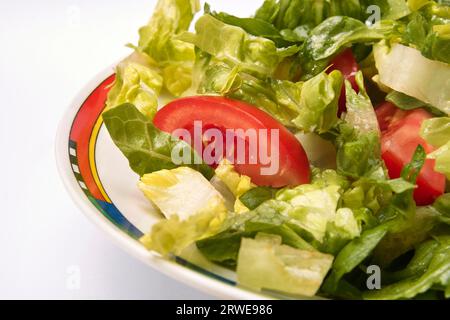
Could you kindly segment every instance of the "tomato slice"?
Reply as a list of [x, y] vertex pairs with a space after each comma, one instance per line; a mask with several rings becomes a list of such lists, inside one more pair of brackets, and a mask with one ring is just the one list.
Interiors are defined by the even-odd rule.
[[[423, 109], [417, 109], [410, 111], [403, 111], [387, 101], [379, 106], [376, 111], [382, 134], [382, 157], [385, 163], [391, 178], [399, 178], [402, 170], [410, 161], [416, 149], [419, 144], [423, 146], [427, 154], [436, 150], [424, 140], [420, 135], [420, 129], [423, 121], [432, 117], [432, 115]], [[427, 159], [417, 179], [417, 188], [414, 193], [414, 197], [417, 205], [428, 205], [445, 192], [446, 179], [444, 175], [434, 171], [435, 164], [435, 160]]]
[[[350, 47], [344, 51], [333, 59], [331, 67], [328, 70], [328, 74], [334, 70], [338, 70], [342, 72], [344, 79], [350, 81], [354, 90], [359, 93], [359, 88], [356, 82], [356, 78], [355, 77], [359, 69], [359, 67]], [[338, 116], [339, 116], [346, 111], [346, 91], [345, 86], [343, 86], [340, 97], [339, 101], [339, 105]]]
[[[310, 182], [310, 168], [307, 156], [301, 144], [291, 132], [276, 120], [269, 115], [254, 106], [241, 102], [221, 97], [205, 96], [197, 96], [178, 99], [172, 102], [157, 112], [154, 121], [155, 126], [163, 131], [173, 134], [175, 130], [180, 129], [187, 131], [195, 139], [195, 132], [198, 132], [198, 121], [201, 121], [202, 145], [191, 140], [190, 143], [205, 160], [205, 152], [209, 146], [214, 145], [220, 142], [224, 148], [213, 163], [207, 163], [215, 166], [225, 157], [232, 160], [238, 173], [249, 176], [256, 185], [263, 186], [279, 187], [288, 186], [294, 186]], [[262, 162], [261, 153], [266, 151], [273, 160], [272, 164], [278, 162], [278, 167], [271, 174], [263, 173], [261, 169], [269, 167], [267, 158]], [[239, 129], [251, 133], [252, 129], [256, 133], [256, 146], [251, 136], [237, 134], [227, 140], [227, 134]], [[222, 133], [222, 141], [217, 141], [206, 135], [207, 129], [215, 129]], [[237, 150], [238, 142], [245, 146], [245, 161], [242, 161], [242, 155], [238, 158]], [[231, 154], [227, 153], [228, 140], [232, 140]], [[277, 131], [280, 139], [271, 140], [272, 134]], [[271, 153], [272, 147], [275, 153]]]

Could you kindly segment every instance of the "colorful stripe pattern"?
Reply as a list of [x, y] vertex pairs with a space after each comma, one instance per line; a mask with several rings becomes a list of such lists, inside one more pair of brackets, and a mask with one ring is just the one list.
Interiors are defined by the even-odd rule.
[[101, 115], [104, 108], [109, 88], [114, 81], [116, 76], [112, 75], [100, 84], [89, 96], [84, 102], [80, 108], [73, 122], [70, 135], [69, 146], [69, 154], [73, 172], [80, 186], [92, 204], [107, 218], [119, 228], [124, 231], [135, 239], [140, 238], [143, 234], [123, 216], [108, 196], [100, 180], [97, 169], [95, 158], [95, 148], [99, 132], [103, 122]]

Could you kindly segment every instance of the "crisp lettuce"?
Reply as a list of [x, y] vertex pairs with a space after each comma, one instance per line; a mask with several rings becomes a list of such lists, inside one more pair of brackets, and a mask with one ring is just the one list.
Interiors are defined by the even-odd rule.
[[339, 126], [339, 134], [336, 140], [337, 158], [337, 170], [340, 174], [357, 179], [364, 176], [367, 176], [379, 169], [382, 164], [381, 155], [381, 149], [379, 133], [375, 131], [370, 131], [366, 133], [361, 133], [352, 126], [346, 123], [341, 123]]
[[376, 65], [379, 72], [379, 79], [381, 83], [395, 90], [403, 93], [430, 104], [448, 115], [450, 112], [450, 65], [437, 61], [430, 60], [426, 58], [417, 50], [400, 44], [396, 44], [391, 47], [381, 44], [374, 45], [374, 50]]
[[263, 234], [258, 234], [255, 239], [243, 238], [238, 257], [237, 272], [238, 282], [242, 285], [258, 290], [263, 289], [269, 289], [293, 294], [309, 296], [314, 296], [317, 292], [323, 280], [330, 268], [333, 260], [333, 256], [317, 252], [296, 249], [282, 244], [282, 237]]
[[223, 160], [215, 170], [216, 175], [228, 188], [232, 192], [236, 199], [234, 206], [234, 212], [239, 213], [249, 211], [247, 207], [240, 201], [240, 197], [245, 193], [256, 186], [251, 181], [250, 177], [243, 175], [241, 175], [235, 171], [234, 166], [227, 161]]
[[336, 124], [338, 120], [337, 115], [339, 97], [340, 95], [343, 82], [343, 75], [338, 71], [332, 71], [329, 75], [323, 72], [304, 83], [302, 89], [299, 103], [298, 116], [292, 121], [297, 127], [306, 132], [313, 132], [322, 133], [326, 132]]
[[[416, 253], [416, 259], [409, 267], [409, 272], [413, 271], [411, 276], [405, 279], [390, 285], [386, 286], [380, 290], [367, 292], [363, 295], [365, 299], [377, 299], [390, 300], [406, 298], [412, 298], [421, 293], [424, 293], [434, 285], [440, 285], [445, 290], [448, 297], [448, 287], [450, 283], [450, 238], [446, 236], [444, 237], [439, 237], [431, 243], [433, 246], [426, 242], [420, 246], [425, 248], [428, 252], [424, 252], [421, 247], [418, 250], [421, 255], [420, 260]], [[423, 257], [424, 253], [427, 256]], [[420, 263], [418, 266], [418, 260]]]
[[195, 52], [192, 44], [176, 39], [177, 34], [187, 31], [195, 13], [200, 9], [199, 0], [160, 0], [157, 4], [152, 17], [147, 25], [141, 28], [139, 31], [140, 38], [137, 50], [146, 54], [155, 61], [161, 72], [164, 78], [164, 87], [175, 96], [179, 96], [191, 86], [192, 72], [195, 59]]
[[350, 272], [368, 257], [374, 249], [387, 233], [389, 228], [389, 224], [382, 224], [375, 228], [366, 231], [359, 237], [355, 239], [344, 247], [339, 253], [334, 261], [331, 274], [326, 280], [323, 287], [323, 290], [328, 293], [332, 293], [337, 290], [340, 281], [344, 275]]
[[159, 0], [157, 4], [153, 15], [148, 24], [139, 30], [140, 37], [138, 46], [134, 48], [135, 52], [119, 64], [116, 69], [116, 79], [108, 95], [106, 110], [110, 109], [125, 103], [133, 103], [147, 118], [152, 119], [157, 110], [159, 94], [164, 86], [174, 96], [179, 96], [191, 86], [192, 72], [195, 59], [195, 52], [192, 44], [175, 39], [177, 34], [188, 29], [193, 17], [199, 6], [198, 0]]
[[388, 233], [386, 237], [380, 242], [374, 253], [373, 258], [376, 263], [382, 266], [387, 266], [396, 258], [414, 248], [414, 247], [428, 238], [433, 228], [437, 225], [439, 216], [438, 213], [431, 209], [426, 207], [420, 207], [415, 210], [414, 216], [403, 223], [401, 231]]
[[[159, 208], [167, 219], [159, 221], [152, 229], [151, 234], [142, 238], [141, 242], [149, 249], [164, 254], [173, 253], [178, 254], [189, 245], [198, 240], [212, 235], [220, 231], [221, 227], [227, 216], [227, 210], [222, 196], [199, 172], [187, 167], [181, 167], [170, 170], [164, 170], [144, 175], [139, 183], [139, 187], [146, 197]], [[195, 189], [195, 193], [189, 192]]]
[[335, 219], [338, 202], [340, 198], [340, 187], [335, 185], [322, 188], [317, 187], [313, 185], [302, 185], [292, 189], [286, 189], [277, 194], [277, 200], [284, 201], [290, 205], [284, 214], [293, 219], [292, 222], [312, 234], [316, 240], [322, 242], [326, 232], [328, 223]]
[[196, 241], [212, 236], [220, 232], [223, 227], [222, 225], [226, 220], [228, 214], [224, 206], [218, 204], [208, 208], [204, 208], [199, 212], [191, 216], [186, 220], [181, 220], [178, 215], [174, 215], [167, 219], [162, 220], [153, 225], [150, 233], [142, 237], [139, 241], [149, 250], [153, 250], [163, 255], [174, 254], [180, 254], [183, 250]]
[[374, 43], [385, 38], [392, 30], [392, 25], [388, 23], [379, 24], [369, 27], [359, 20], [344, 16], [335, 16], [327, 19], [313, 29], [303, 46], [299, 58], [301, 59], [302, 71], [302, 79], [308, 79], [324, 70], [329, 64], [331, 58], [344, 49], [356, 43]]
[[414, 8], [414, 12], [408, 17], [402, 39], [402, 43], [418, 49], [424, 56], [430, 59], [450, 63], [450, 11], [448, 5], [440, 5], [430, 0], [425, 3], [411, 3]]
[[235, 267], [239, 251], [242, 238], [253, 238], [260, 232], [277, 235], [281, 237], [283, 243], [292, 247], [304, 250], [316, 251], [315, 249], [302, 238], [291, 225], [288, 218], [279, 213], [284, 204], [278, 201], [271, 200], [264, 203], [254, 210], [230, 218], [223, 224], [229, 227], [220, 233], [211, 237], [196, 242], [198, 248], [202, 254], [210, 260], [230, 267]]
[[240, 196], [239, 200], [248, 208], [252, 210], [257, 208], [258, 207], [263, 203], [275, 197], [277, 190], [269, 187], [258, 187], [251, 189]]
[[154, 67], [151, 60], [144, 54], [136, 52], [120, 63], [116, 69], [116, 77], [113, 85], [108, 94], [105, 111], [125, 103], [132, 103], [147, 117], [151, 119], [157, 111], [158, 101], [158, 97], [163, 85], [163, 79], [159, 72]]
[[436, 160], [435, 170], [439, 172], [444, 173], [450, 181], [450, 117], [442, 117], [440, 118], [435, 118], [424, 121], [422, 125], [421, 132], [421, 136], [429, 143], [435, 147], [440, 148], [428, 156], [428, 157]]
[[377, 118], [371, 101], [365, 89], [363, 75], [361, 71], [356, 74], [355, 78], [359, 88], [359, 93], [356, 93], [353, 89], [351, 83], [348, 81], [345, 82], [346, 92], [346, 107], [347, 111], [344, 120], [361, 133], [379, 132], [380, 131]]
[[[206, 208], [212, 208], [216, 207], [223, 208], [224, 204], [224, 199], [208, 180], [197, 171], [187, 167], [181, 167], [171, 170], [163, 170], [143, 175], [138, 185], [147, 198], [158, 207], [167, 219], [173, 216], [178, 216], [182, 221], [185, 220]], [[189, 191], [195, 189], [195, 194]]]
[[285, 189], [278, 192], [276, 199], [287, 204], [282, 211], [283, 214], [292, 219], [291, 223], [297, 226], [311, 234], [319, 247], [324, 243], [327, 233], [331, 232], [335, 234], [333, 238], [339, 237], [346, 240], [352, 239], [360, 234], [361, 230], [360, 226], [357, 222], [353, 212], [347, 208], [338, 208], [339, 201], [341, 198], [342, 189], [341, 185], [332, 182], [327, 185], [313, 184], [299, 186], [293, 189]]
[[275, 45], [273, 41], [262, 37], [251, 37], [241, 28], [224, 23], [208, 14], [201, 17], [196, 24], [196, 33], [186, 33], [179, 37], [180, 39], [193, 44], [198, 48], [214, 57], [215, 60], [223, 62], [231, 66], [239, 65], [240, 69], [243, 71], [260, 76], [269, 76], [273, 74], [277, 66], [284, 58], [294, 54], [299, 50], [295, 46], [284, 49], [278, 49]]

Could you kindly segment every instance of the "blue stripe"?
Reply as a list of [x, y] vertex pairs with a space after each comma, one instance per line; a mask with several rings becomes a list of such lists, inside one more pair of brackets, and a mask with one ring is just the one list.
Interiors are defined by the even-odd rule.
[[97, 202], [102, 209], [107, 213], [109, 217], [118, 227], [127, 233], [135, 239], [141, 238], [144, 234], [128, 221], [120, 212], [115, 205], [96, 199]]

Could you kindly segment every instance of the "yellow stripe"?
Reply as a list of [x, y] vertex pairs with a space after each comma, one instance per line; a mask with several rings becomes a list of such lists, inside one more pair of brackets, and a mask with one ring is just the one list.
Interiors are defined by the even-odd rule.
[[101, 116], [97, 119], [90, 138], [89, 145], [89, 160], [90, 166], [93, 176], [95, 182], [104, 198], [108, 203], [112, 203], [110, 199], [104, 189], [99, 177], [96, 166], [95, 155], [95, 151], [96, 143], [100, 129], [103, 123], [103, 120]]

